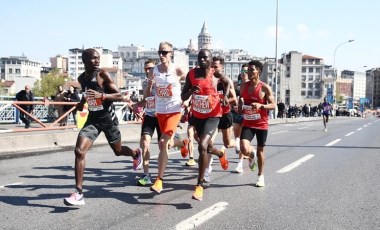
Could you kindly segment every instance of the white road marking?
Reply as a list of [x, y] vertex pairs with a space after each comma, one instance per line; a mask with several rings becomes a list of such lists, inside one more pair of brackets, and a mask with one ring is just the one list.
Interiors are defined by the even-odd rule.
[[13, 183], [4, 185], [0, 185], [0, 189], [4, 188], [8, 186], [19, 185], [23, 184], [23, 182], [15, 182], [17, 183]]
[[353, 132], [351, 132], [347, 134], [344, 136], [349, 136], [355, 133]]
[[273, 134], [278, 134], [287, 132], [289, 131], [281, 131], [272, 133]]
[[303, 127], [297, 128], [300, 129], [304, 129], [308, 127], [305, 126]]
[[201, 225], [201, 224], [215, 216], [221, 212], [227, 208], [225, 207], [229, 204], [226, 202], [219, 202], [208, 208], [183, 221], [177, 224], [176, 226], [176, 230], [180, 230], [193, 229]]
[[284, 173], [288, 172], [297, 167], [301, 165], [301, 164], [314, 157], [314, 155], [313, 154], [309, 154], [296, 161], [277, 171], [277, 173]]
[[367, 127], [367, 125], [362, 126], [365, 127]]
[[358, 128], [357, 131], [359, 131], [363, 128]]
[[337, 139], [325, 145], [326, 146], [331, 146], [335, 144], [340, 141], [341, 141], [341, 139]]

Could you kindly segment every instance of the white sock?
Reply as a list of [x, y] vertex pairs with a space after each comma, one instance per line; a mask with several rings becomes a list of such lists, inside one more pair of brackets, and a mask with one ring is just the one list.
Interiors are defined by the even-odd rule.
[[235, 144], [237, 149], [240, 149], [240, 139], [238, 136], [235, 140]]

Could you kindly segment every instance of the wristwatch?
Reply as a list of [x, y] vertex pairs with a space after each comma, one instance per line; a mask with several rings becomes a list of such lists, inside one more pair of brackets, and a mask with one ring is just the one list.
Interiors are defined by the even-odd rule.
[[264, 109], [264, 105], [262, 104], [260, 108], [260, 109]]

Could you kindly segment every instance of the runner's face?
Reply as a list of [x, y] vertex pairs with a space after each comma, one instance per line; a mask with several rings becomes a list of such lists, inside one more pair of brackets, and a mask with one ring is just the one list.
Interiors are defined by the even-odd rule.
[[89, 66], [90, 67], [94, 67], [92, 68], [99, 67], [100, 60], [100, 56], [99, 56], [98, 52], [93, 52], [93, 53], [89, 55], [86, 59], [86, 60], [85, 64]]
[[223, 71], [223, 66], [220, 62], [219, 60], [212, 62], [212, 68], [214, 68], [215, 72], [220, 73], [224, 72]]
[[167, 63], [171, 61], [172, 55], [172, 49], [169, 45], [165, 44], [162, 45], [161, 46], [160, 44], [158, 53], [161, 63]]
[[243, 67], [242, 71], [241, 72], [241, 80], [243, 83], [248, 81], [248, 67]]
[[144, 70], [147, 77], [149, 73], [152, 69], [150, 68], [154, 68], [154, 64], [153, 63], [149, 63], [145, 65], [144, 68]]
[[199, 67], [203, 68], [207, 68], [210, 67], [211, 63], [211, 54], [209, 52], [201, 51], [200, 51], [198, 55], [198, 63]]
[[254, 65], [249, 65], [248, 68], [248, 79], [251, 80], [257, 80], [259, 79], [259, 75], [260, 71], [257, 69], [256, 68]]

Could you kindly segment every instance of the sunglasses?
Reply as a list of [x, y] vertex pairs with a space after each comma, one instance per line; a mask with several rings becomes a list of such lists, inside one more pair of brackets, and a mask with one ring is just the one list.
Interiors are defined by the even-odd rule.
[[241, 73], [247, 73], [249, 71], [247, 70], [241, 70]]
[[158, 51], [158, 55], [163, 55], [164, 56], [171, 52], [172, 51]]

